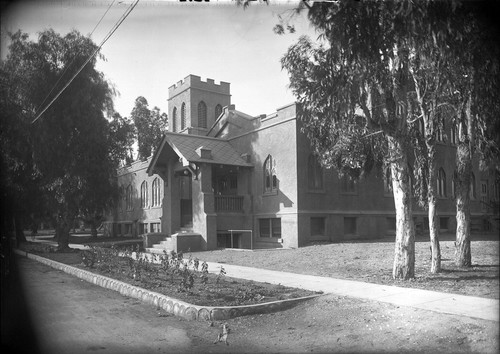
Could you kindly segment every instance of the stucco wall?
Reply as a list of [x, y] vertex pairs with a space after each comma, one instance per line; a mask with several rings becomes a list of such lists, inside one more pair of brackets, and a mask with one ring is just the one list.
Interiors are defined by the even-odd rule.
[[[261, 117], [256, 129], [249, 133], [238, 136], [229, 140], [238, 152], [249, 154], [254, 167], [251, 171], [249, 177], [249, 187], [253, 202], [253, 218], [252, 222], [254, 230], [256, 244], [261, 243], [271, 247], [298, 247], [298, 234], [293, 222], [296, 218], [297, 202], [297, 182], [296, 178], [297, 164], [295, 151], [296, 141], [296, 131], [295, 104], [278, 109], [277, 114]], [[281, 218], [281, 240], [274, 238], [262, 238], [259, 234], [259, 221], [263, 218]], [[275, 168], [278, 184], [276, 192], [266, 193], [264, 187], [264, 162], [270, 154], [276, 163]]]
[[[139, 224], [144, 222], [148, 227], [148, 232], [151, 232], [150, 223], [161, 223], [163, 212], [162, 208], [165, 185], [163, 179], [157, 175], [148, 176], [146, 171], [150, 160], [144, 161], [139, 161], [118, 171], [118, 182], [122, 192], [119, 204], [116, 211], [114, 222], [119, 225], [131, 225], [131, 233], [125, 232], [121, 229], [128, 229], [119, 226], [115, 227], [115, 234], [135, 236], [140, 233]], [[153, 182], [157, 177], [160, 182], [161, 205], [153, 207], [152, 202], [153, 198], [152, 193]], [[141, 184], [145, 181], [147, 182], [148, 204], [145, 208], [141, 207]], [[128, 185], [132, 185], [132, 208], [127, 210], [125, 198], [126, 189]]]

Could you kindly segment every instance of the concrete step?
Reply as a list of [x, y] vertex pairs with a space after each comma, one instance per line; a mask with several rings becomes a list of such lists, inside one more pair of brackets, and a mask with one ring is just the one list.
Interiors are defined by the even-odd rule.
[[169, 256], [171, 250], [163, 248], [146, 248], [145, 251], [147, 253], [163, 255], [164, 253], [165, 250]]

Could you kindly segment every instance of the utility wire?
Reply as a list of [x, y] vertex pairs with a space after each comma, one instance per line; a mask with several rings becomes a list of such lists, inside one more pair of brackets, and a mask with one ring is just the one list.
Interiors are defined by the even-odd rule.
[[64, 91], [71, 83], [76, 77], [83, 69], [86, 65], [98, 52], [110, 37], [111, 37], [121, 24], [128, 16], [138, 3], [140, 0], [136, 0], [133, 4], [131, 4], [122, 17], [118, 21], [114, 26], [96, 49], [88, 58], [79, 69], [72, 77], [69, 81], [58, 93], [51, 101], [37, 116], [31, 123], [32, 124], [36, 122], [42, 115]]
[[[74, 57], [70, 63], [70, 64], [65, 67], [62, 73], [52, 88], [38, 107], [35, 112], [39, 112], [39, 111], [45, 103], [57, 86], [68, 70], [73, 65], [75, 61], [78, 56], [79, 52], [74, 56]], [[116, 0], [113, 0], [94, 28], [91, 32], [89, 36], [90, 38], [94, 32], [97, 28], [109, 10]]]

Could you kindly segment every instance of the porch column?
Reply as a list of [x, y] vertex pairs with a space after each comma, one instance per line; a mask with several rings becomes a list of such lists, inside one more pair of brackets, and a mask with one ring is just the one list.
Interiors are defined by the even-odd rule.
[[193, 209], [193, 230], [200, 233], [202, 236], [204, 241], [202, 247], [207, 250], [215, 249], [217, 244], [217, 225], [216, 220], [214, 195], [212, 189], [212, 168], [211, 164], [199, 164], [198, 179], [193, 181], [192, 189]]

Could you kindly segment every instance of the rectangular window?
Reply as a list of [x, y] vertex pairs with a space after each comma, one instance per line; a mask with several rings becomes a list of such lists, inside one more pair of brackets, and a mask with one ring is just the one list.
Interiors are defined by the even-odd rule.
[[152, 233], [160, 233], [161, 231], [160, 223], [151, 223], [150, 225], [150, 229]]
[[390, 231], [395, 231], [396, 229], [396, 218], [392, 217], [388, 217], [390, 218], [387, 218], [387, 230]]
[[272, 220], [271, 218], [272, 237], [279, 238], [281, 238], [281, 219], [279, 218], [273, 218]]
[[357, 232], [356, 222], [356, 218], [354, 217], [344, 217], [344, 234], [347, 235], [355, 235]]
[[140, 223], [139, 226], [139, 233], [140, 235], [148, 233], [147, 232], [147, 224], [143, 223]]
[[274, 238], [281, 238], [281, 219], [279, 218], [268, 218], [264, 219], [259, 219], [259, 233], [260, 237], [267, 238], [273, 237]]
[[439, 220], [440, 226], [440, 230], [448, 230], [448, 226], [449, 218], [447, 217], [440, 217]]
[[311, 217], [310, 222], [310, 230], [311, 236], [324, 236], [325, 234], [325, 218], [323, 217]]

